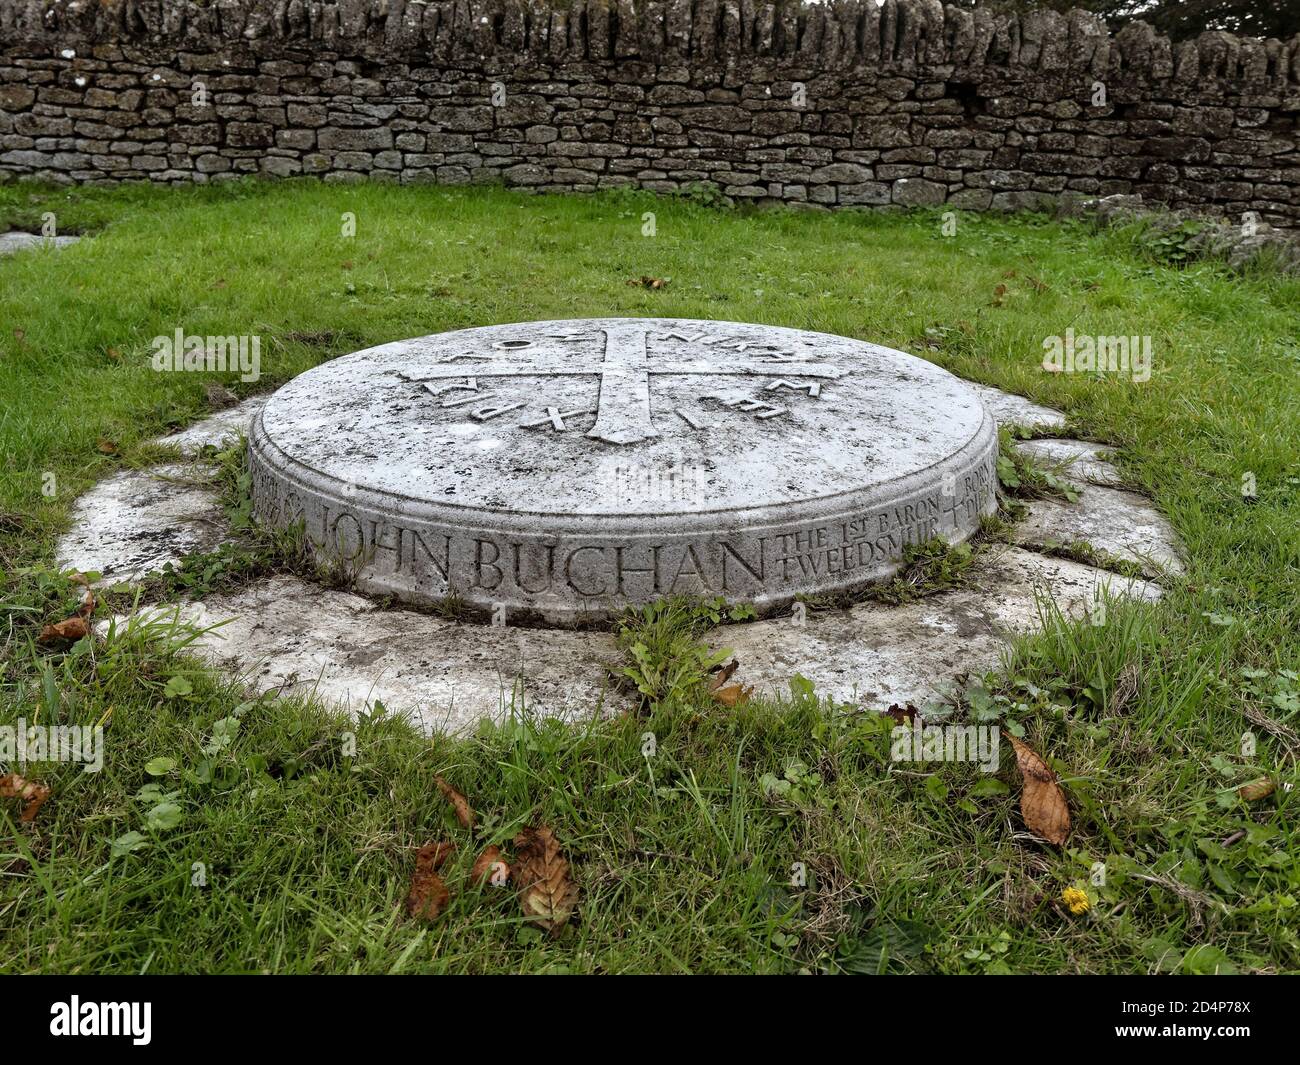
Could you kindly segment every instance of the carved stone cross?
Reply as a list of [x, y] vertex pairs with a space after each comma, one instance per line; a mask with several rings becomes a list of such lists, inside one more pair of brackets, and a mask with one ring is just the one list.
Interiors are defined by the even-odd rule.
[[[739, 351], [728, 352], [720, 358], [702, 357], [651, 362], [648, 352], [649, 330], [631, 323], [601, 328], [605, 338], [603, 361], [588, 363], [561, 345], [582, 338], [557, 336], [505, 343], [507, 349], [526, 353], [525, 359], [490, 359], [475, 355], [459, 356], [451, 362], [402, 377], [417, 382], [458, 378], [593, 375], [600, 377], [595, 424], [585, 436], [615, 444], [630, 444], [659, 436], [650, 413], [650, 375], [729, 375], [837, 379], [843, 372], [826, 363], [792, 361], [794, 357], [776, 354], [754, 360], [739, 359]], [[666, 336], [682, 341], [693, 339], [673, 333]]]

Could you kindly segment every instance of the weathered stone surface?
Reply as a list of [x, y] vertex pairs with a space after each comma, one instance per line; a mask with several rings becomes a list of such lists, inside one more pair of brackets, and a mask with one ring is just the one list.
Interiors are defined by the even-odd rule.
[[1147, 575], [1158, 579], [1166, 573], [1180, 574], [1183, 569], [1175, 534], [1164, 516], [1145, 498], [1132, 492], [1087, 484], [1081, 486], [1080, 499], [1074, 503], [1037, 499], [1028, 504], [1029, 516], [1016, 526], [1013, 535], [1018, 543], [1029, 546], [1066, 545], [1080, 541], [1116, 557], [1140, 564]]
[[173, 617], [202, 631], [192, 649], [256, 689], [314, 696], [357, 712], [378, 699], [390, 710], [407, 714], [426, 732], [459, 732], [515, 712], [577, 719], [629, 706], [629, 698], [610, 691], [610, 665], [619, 660], [612, 634], [464, 623], [400, 609], [381, 609], [374, 601], [358, 595], [326, 589], [290, 576], [260, 580], [237, 592], [167, 609], [149, 609], [141, 618]]
[[907, 546], [940, 535], [959, 542], [995, 507], [996, 426], [981, 402], [958, 378], [914, 356], [843, 337], [738, 323], [667, 319], [593, 319], [487, 327], [392, 343], [329, 362], [300, 376], [271, 397], [253, 424], [250, 449], [255, 509], [272, 525], [302, 522], [326, 562], [342, 562], [360, 588], [415, 603], [436, 603], [451, 595], [481, 610], [528, 611], [556, 624], [585, 620], [668, 594], [720, 595], [753, 603], [761, 613], [779, 609], [796, 596], [853, 589], [897, 571]]
[[181, 431], [158, 439], [156, 443], [177, 448], [183, 455], [192, 456], [205, 446], [222, 447], [234, 443], [241, 434], [247, 435], [253, 419], [266, 403], [268, 396], [259, 394], [208, 417]]
[[[408, 2], [223, 0], [219, 6], [146, 0], [0, 0], [0, 175], [48, 173], [86, 179], [170, 181], [252, 170], [274, 175], [321, 174], [331, 181], [386, 180], [495, 181], [548, 190], [631, 182], [665, 192], [703, 180], [738, 197], [830, 206], [948, 203], [966, 209], [1047, 209], [1070, 192], [1131, 194], [1239, 222], [1246, 209], [1287, 230], [1300, 224], [1299, 136], [1294, 120], [1300, 58], [1295, 42], [1261, 41], [1214, 32], [1176, 46], [1139, 21], [1112, 38], [1101, 20], [1086, 11], [994, 15], [921, 0], [824, 4], [785, 0], [766, 5], [707, 2], [633, 3], [462, 5]], [[764, 152], [763, 165], [804, 170], [796, 177], [740, 174], [749, 151]], [[474, 159], [414, 163], [393, 153], [472, 150]], [[141, 149], [167, 129], [183, 147], [160, 164], [161, 152]], [[1090, 106], [1093, 80], [1104, 81], [1111, 104]], [[598, 179], [571, 165], [574, 158], [596, 161]]]
[[107, 583], [135, 580], [162, 569], [166, 563], [177, 564], [184, 555], [213, 550], [227, 534], [226, 524], [215, 495], [207, 489], [193, 485], [196, 468], [178, 463], [150, 471], [126, 470], [107, 478], [79, 499], [72, 515], [70, 532], [60, 540], [55, 556], [60, 568], [99, 573]]
[[1081, 618], [1089, 602], [1104, 594], [1154, 601], [1161, 590], [1149, 582], [1129, 580], [1089, 566], [1012, 547], [991, 547], [976, 559], [966, 586], [896, 607], [866, 602], [845, 611], [809, 612], [802, 627], [791, 617], [723, 627], [714, 634], [717, 644], [732, 648], [743, 666], [743, 681], [761, 691], [789, 694], [789, 679], [797, 673], [813, 681], [819, 693], [883, 708], [894, 702], [921, 704], [951, 686], [957, 675], [994, 669], [1010, 637], [1034, 630], [1039, 622], [1034, 591], [1047, 590], [1065, 613]]
[[1115, 449], [1105, 445], [1076, 440], [1047, 438], [1015, 442], [1014, 446], [1040, 464], [1054, 468], [1072, 481], [1082, 481], [1108, 487], [1121, 487], [1123, 482], [1119, 472], [1107, 458], [1115, 453]]
[[[193, 646], [196, 651], [260, 691], [313, 695], [356, 711], [377, 699], [431, 733], [471, 730], [479, 721], [524, 712], [573, 720], [630, 708], [630, 696], [612, 687], [611, 672], [619, 657], [611, 634], [467, 624], [400, 609], [381, 610], [370, 599], [285, 577], [258, 581], [235, 594], [212, 597], [163, 612], [203, 631]], [[1088, 603], [1104, 596], [1158, 599], [1158, 586], [1016, 548], [991, 548], [977, 560], [966, 586], [903, 606], [864, 604], [845, 611], [810, 612], [801, 627], [790, 617], [722, 627], [710, 636], [711, 646], [732, 648], [742, 663], [741, 679], [762, 693], [789, 694], [789, 680], [797, 674], [812, 680], [821, 694], [879, 709], [895, 702], [921, 704], [949, 689], [958, 675], [994, 669], [1010, 637], [1031, 631], [1038, 623], [1035, 592], [1047, 591], [1069, 616], [1081, 617]]]
[[993, 414], [999, 425], [1008, 424], [1020, 425], [1029, 428], [1057, 428], [1066, 424], [1066, 416], [1060, 412], [1034, 403], [1020, 396], [971, 382], [970, 387], [974, 389]]
[[61, 247], [77, 242], [80, 238], [75, 236], [56, 236], [52, 238], [46, 238], [39, 235], [16, 231], [0, 233], [0, 256], [7, 255], [34, 248]]

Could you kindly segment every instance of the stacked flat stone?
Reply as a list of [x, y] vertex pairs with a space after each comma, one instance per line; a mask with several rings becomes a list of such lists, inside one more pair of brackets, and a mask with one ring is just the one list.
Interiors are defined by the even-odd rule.
[[[577, 0], [566, 4], [519, 0], [212, 0], [45, 0], [0, 0], [0, 173], [74, 180], [207, 181], [248, 173], [447, 183], [496, 181], [543, 190], [587, 190], [631, 183], [667, 192], [706, 181], [733, 198], [827, 206], [948, 203], [964, 209], [1046, 207], [1062, 196], [1135, 194], [1176, 207], [1204, 206], [1232, 216], [1252, 210], [1279, 227], [1300, 225], [1300, 38], [1259, 40], [1212, 32], [1176, 45], [1138, 21], [1114, 36], [1089, 12], [1004, 15], [941, 6], [937, 0], [842, 0], [827, 5], [743, 0]], [[213, 93], [210, 108], [190, 103], [196, 79]], [[1106, 103], [1093, 102], [1098, 80], [1106, 87]]]

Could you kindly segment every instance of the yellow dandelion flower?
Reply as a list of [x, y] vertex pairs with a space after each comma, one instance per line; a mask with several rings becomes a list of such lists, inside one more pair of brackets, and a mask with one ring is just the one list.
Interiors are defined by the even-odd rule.
[[1088, 911], [1090, 907], [1090, 901], [1085, 891], [1075, 887], [1066, 887], [1061, 894], [1061, 900], [1068, 908], [1073, 915], [1080, 915]]

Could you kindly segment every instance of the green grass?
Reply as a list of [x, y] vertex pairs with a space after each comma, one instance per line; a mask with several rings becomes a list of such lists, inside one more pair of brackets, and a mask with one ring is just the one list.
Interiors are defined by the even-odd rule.
[[[76, 247], [0, 260], [0, 564], [5, 574], [0, 721], [109, 722], [104, 772], [41, 771], [56, 793], [32, 824], [18, 824], [16, 802], [0, 799], [0, 956], [13, 972], [1016, 971], [1020, 972], [1289, 971], [1300, 969], [1295, 791], [1244, 804], [1234, 786], [1265, 774], [1292, 781], [1300, 704], [1300, 280], [1259, 271], [1242, 278], [1211, 262], [1176, 268], [1151, 258], [1137, 229], [1093, 233], [1082, 224], [962, 215], [956, 238], [941, 237], [938, 214], [742, 214], [637, 194], [539, 199], [497, 191], [284, 183], [179, 190], [0, 187], [0, 224], [31, 226], [52, 209], [62, 229], [93, 234]], [[1103, 625], [1069, 624], [1044, 606], [1045, 632], [1020, 642], [999, 675], [971, 680], [954, 713], [1018, 729], [1054, 761], [1069, 793], [1075, 828], [1063, 852], [1020, 834], [1017, 778], [1006, 755], [998, 789], [969, 766], [893, 766], [878, 708], [833, 705], [796, 681], [787, 701], [714, 706], [698, 676], [714, 646], [695, 609], [655, 614], [621, 641], [629, 653], [639, 639], [655, 672], [645, 717], [567, 726], [529, 716], [469, 739], [424, 738], [379, 708], [357, 724], [302, 699], [254, 699], [197, 664], [167, 625], [63, 653], [35, 647], [37, 626], [68, 616], [78, 590], [49, 567], [77, 493], [119, 467], [153, 460], [150, 438], [206, 414], [205, 374], [156, 374], [148, 366], [151, 337], [174, 332], [262, 335], [262, 381], [219, 380], [240, 394], [272, 387], [324, 359], [374, 343], [475, 324], [596, 315], [657, 315], [758, 321], [868, 338], [1067, 411], [1075, 432], [1119, 446], [1124, 477], [1153, 494], [1188, 546], [1189, 570], [1158, 607], [1110, 605]], [[534, 819], [554, 826], [583, 889], [581, 920], [553, 941], [522, 925], [509, 892], [463, 886], [475, 849], [432, 783], [438, 773], [468, 795], [481, 814], [480, 842], [505, 840]], [[1070, 328], [1081, 334], [1153, 336], [1156, 372], [1146, 385], [1107, 375], [1043, 373], [1042, 340]], [[427, 928], [400, 917], [415, 848], [430, 838], [456, 839], [450, 912]], [[1091, 918], [1067, 918], [1054, 900], [1104, 861]], [[162, 802], [179, 822], [149, 829], [145, 818]], [[112, 843], [133, 831], [141, 848], [114, 855]], [[661, 290], [625, 284], [644, 275], [670, 279]], [[357, 237], [340, 236], [342, 213], [356, 213]], [[656, 213], [657, 237], [641, 236], [643, 212]], [[790, 886], [794, 863], [806, 868], [808, 887]], [[1240, 491], [1247, 472], [1258, 482], [1253, 502]]]

